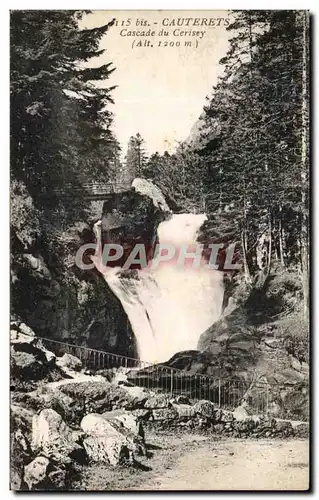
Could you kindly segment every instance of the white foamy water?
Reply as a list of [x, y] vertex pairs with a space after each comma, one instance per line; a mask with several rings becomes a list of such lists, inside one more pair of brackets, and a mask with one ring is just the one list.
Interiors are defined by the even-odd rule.
[[[153, 362], [163, 362], [167, 360], [178, 351], [196, 349], [200, 335], [213, 323], [219, 319], [221, 312], [223, 296], [222, 273], [202, 267], [196, 269], [189, 267], [178, 268], [175, 261], [162, 263], [156, 269], [148, 268], [136, 271], [138, 279], [119, 276], [120, 268], [104, 268], [103, 275], [107, 283], [118, 298], [127, 314], [136, 338], [139, 356], [141, 360]], [[174, 216], [169, 220], [161, 223], [158, 228], [159, 243], [171, 243], [177, 246], [195, 243], [198, 230], [207, 217], [202, 214], [179, 214]]]

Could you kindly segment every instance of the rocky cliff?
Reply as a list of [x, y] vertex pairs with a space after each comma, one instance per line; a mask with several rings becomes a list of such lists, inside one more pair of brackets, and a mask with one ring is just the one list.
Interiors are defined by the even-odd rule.
[[25, 322], [41, 336], [56, 339], [64, 339], [77, 344], [134, 357], [137, 355], [134, 336], [130, 324], [121, 304], [100, 275], [95, 269], [88, 271], [81, 270], [75, 264], [75, 255], [81, 245], [96, 241], [92, 229], [93, 223], [102, 216], [103, 241], [123, 244], [127, 253], [135, 243], [144, 243], [151, 254], [156, 240], [157, 225], [168, 216], [170, 211], [158, 189], [152, 184], [142, 180], [136, 180], [134, 186], [126, 192], [110, 194], [102, 206], [88, 202], [82, 214], [87, 220], [80, 220], [67, 224], [63, 220], [63, 207], [56, 213], [39, 214], [26, 190], [14, 184], [12, 192], [11, 277], [12, 319]]

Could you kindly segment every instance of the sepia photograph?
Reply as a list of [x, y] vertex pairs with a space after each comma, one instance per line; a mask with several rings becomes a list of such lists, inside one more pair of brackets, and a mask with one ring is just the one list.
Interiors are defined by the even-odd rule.
[[310, 261], [310, 12], [306, 10], [10, 10], [10, 490], [17, 491], [111, 492], [116, 491], [307, 492], [310, 488], [310, 338], [309, 329]]

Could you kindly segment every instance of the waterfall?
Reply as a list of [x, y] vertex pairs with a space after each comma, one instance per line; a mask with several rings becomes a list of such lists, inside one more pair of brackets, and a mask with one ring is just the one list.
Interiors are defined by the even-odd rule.
[[[121, 302], [124, 309], [127, 314], [136, 338], [138, 353], [141, 360], [153, 362], [163, 362], [179, 351], [196, 349], [200, 335], [213, 323], [219, 319], [221, 312], [223, 297], [223, 286], [222, 273], [201, 266], [197, 269], [189, 266], [180, 268], [176, 266], [176, 261], [161, 263], [157, 268], [148, 267], [134, 272], [122, 273], [120, 268], [104, 267], [103, 274], [106, 281], [111, 289]], [[158, 235], [159, 243], [171, 243], [178, 247], [184, 244], [190, 245], [195, 243], [198, 230], [206, 219], [206, 215], [198, 214], [179, 214], [173, 215], [170, 220], [162, 222], [158, 228]]]

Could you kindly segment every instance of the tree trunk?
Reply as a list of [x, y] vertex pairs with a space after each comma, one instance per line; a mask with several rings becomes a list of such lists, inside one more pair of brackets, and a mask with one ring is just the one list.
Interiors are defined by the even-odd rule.
[[250, 284], [251, 280], [248, 264], [247, 259], [247, 246], [246, 231], [244, 228], [241, 233], [241, 240], [243, 255], [243, 261], [245, 282]]
[[272, 257], [272, 226], [271, 213], [269, 210], [269, 230], [268, 228], [269, 234], [268, 255], [268, 261], [267, 266], [266, 277], [269, 275], [271, 267]]
[[282, 207], [280, 207], [279, 218], [279, 230], [278, 228], [279, 236], [279, 246], [280, 262], [282, 267], [285, 268], [285, 257], [284, 259], [285, 246], [284, 237], [285, 239], [284, 231], [282, 223]]

